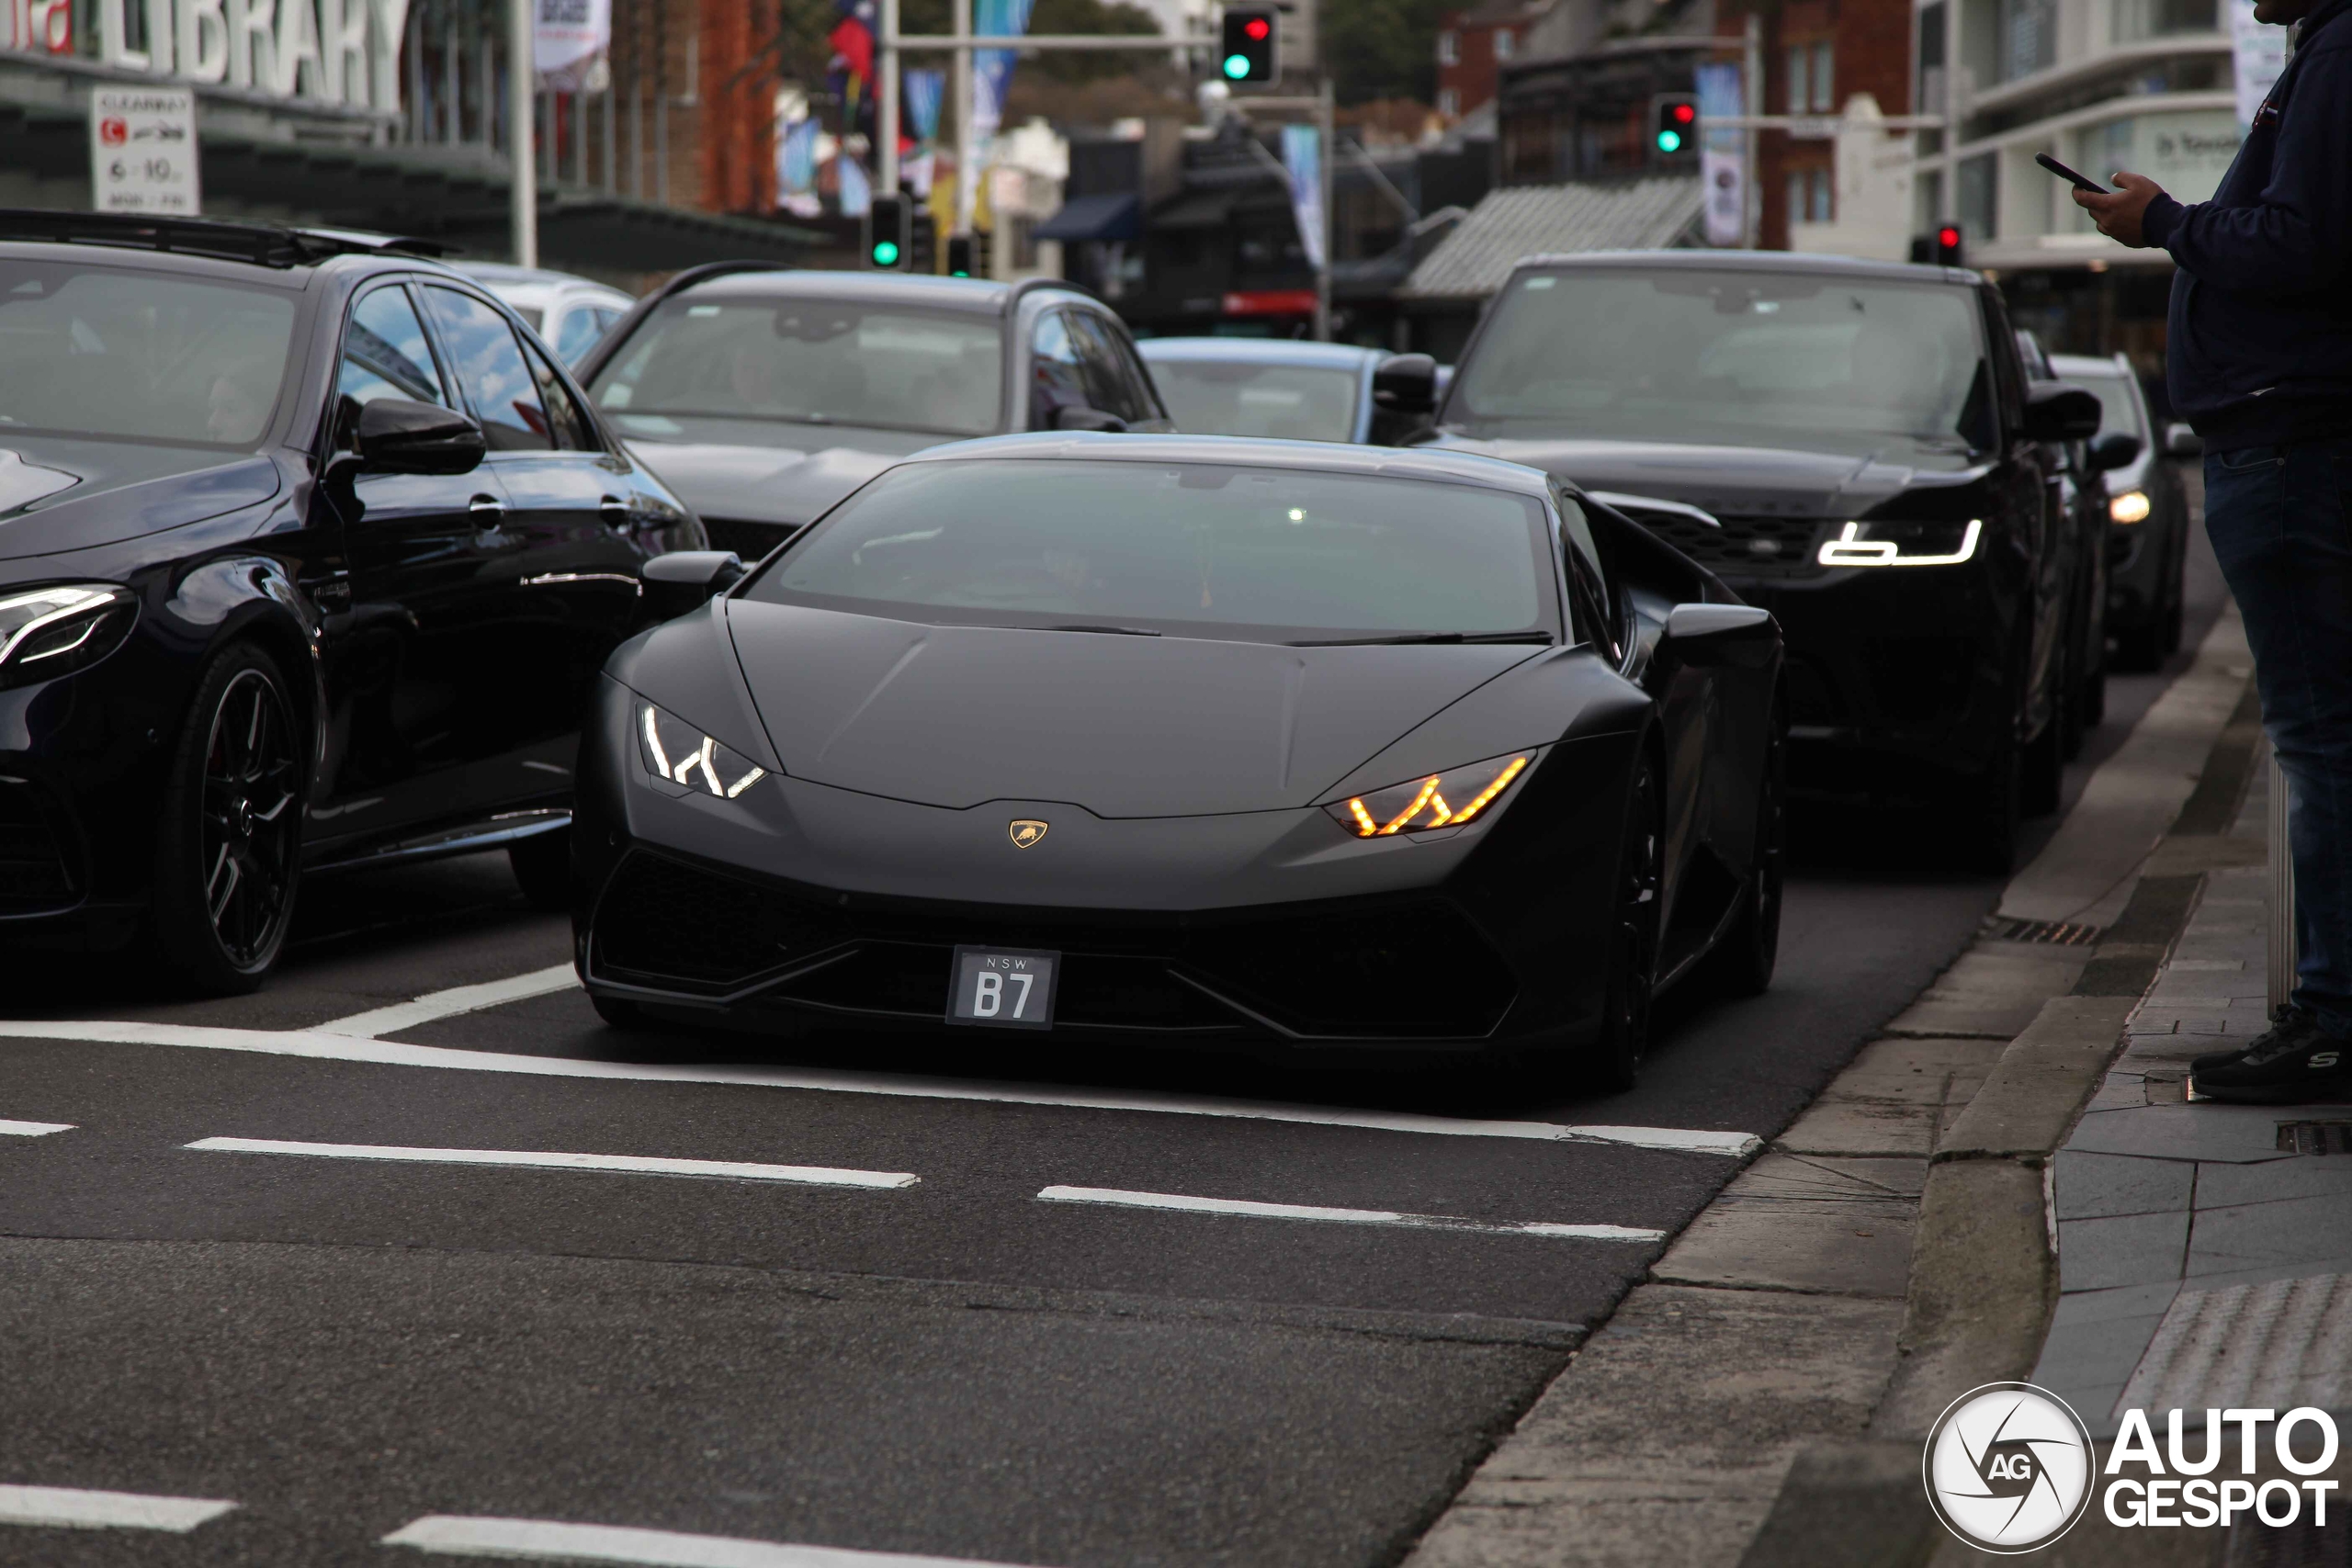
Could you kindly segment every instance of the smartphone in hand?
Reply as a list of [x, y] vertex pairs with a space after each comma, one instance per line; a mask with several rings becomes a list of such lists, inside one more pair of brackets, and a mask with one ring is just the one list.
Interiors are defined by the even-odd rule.
[[2108, 187], [2089, 178], [2046, 152], [2036, 153], [2035, 161], [2048, 172], [2071, 183], [2075, 188], [2096, 194], [2113, 194]]

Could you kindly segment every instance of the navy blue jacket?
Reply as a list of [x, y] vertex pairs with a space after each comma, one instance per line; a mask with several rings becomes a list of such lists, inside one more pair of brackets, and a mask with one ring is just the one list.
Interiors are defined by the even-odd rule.
[[2159, 195], [2145, 210], [2144, 235], [2178, 263], [2169, 304], [2167, 384], [2174, 407], [2217, 451], [2352, 434], [2352, 24], [2344, 20], [2352, 0], [2324, 0], [2305, 20], [2299, 44], [2211, 199], [2190, 205]]

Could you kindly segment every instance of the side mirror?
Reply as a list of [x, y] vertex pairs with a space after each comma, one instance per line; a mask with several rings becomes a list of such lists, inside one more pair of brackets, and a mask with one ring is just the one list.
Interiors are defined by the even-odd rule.
[[2128, 467], [2137, 460], [2143, 449], [2141, 438], [2137, 434], [2125, 432], [2113, 432], [2099, 436], [2090, 444], [2086, 456], [2089, 472], [2101, 473]]
[[1423, 353], [1392, 355], [1375, 367], [1373, 383], [1374, 404], [1383, 412], [1423, 415], [1433, 411], [1437, 403], [1437, 367], [1433, 357]]
[[1056, 410], [1052, 421], [1052, 427], [1057, 431], [1102, 432], [1114, 433], [1124, 432], [1129, 428], [1125, 421], [1114, 414], [1084, 405], [1068, 405]]
[[2039, 380], [2030, 383], [2021, 434], [2036, 442], [2060, 443], [2089, 439], [2098, 434], [2104, 412], [2097, 396], [2085, 389], [2059, 381]]
[[741, 579], [746, 570], [739, 556], [730, 551], [673, 551], [648, 559], [642, 570], [643, 604], [650, 619], [664, 621], [690, 613]]
[[401, 399], [381, 399], [362, 406], [356, 422], [356, 443], [363, 472], [453, 476], [470, 472], [481, 464], [488, 447], [481, 427], [467, 414], [447, 408]]
[[1761, 664], [1780, 643], [1780, 629], [1770, 611], [1745, 604], [1693, 603], [1676, 605], [1667, 616], [1660, 650], [1688, 664], [1731, 663]]
[[2201, 437], [2188, 423], [2177, 422], [2167, 425], [2165, 445], [2165, 456], [2175, 460], [2202, 457], [2204, 448]]

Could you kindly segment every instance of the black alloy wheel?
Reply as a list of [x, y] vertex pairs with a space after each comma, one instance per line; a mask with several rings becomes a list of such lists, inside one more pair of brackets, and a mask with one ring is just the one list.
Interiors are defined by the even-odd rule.
[[1609, 953], [1603, 1022], [1586, 1077], [1590, 1088], [1609, 1093], [1629, 1089], [1635, 1084], [1648, 1043], [1659, 946], [1664, 859], [1661, 795], [1656, 764], [1645, 750], [1629, 789], [1625, 828], [1622, 836]]
[[1785, 787], [1786, 731], [1784, 706], [1777, 699], [1770, 713], [1758, 802], [1754, 862], [1748, 881], [1742, 889], [1740, 908], [1714, 956], [1719, 990], [1730, 997], [1758, 996], [1769, 989], [1775, 970], [1784, 892], [1787, 830]]
[[257, 649], [240, 645], [221, 653], [202, 679], [166, 784], [153, 902], [154, 936], [165, 960], [190, 986], [209, 995], [249, 992], [261, 985], [279, 955], [291, 918], [300, 870], [302, 750], [300, 731], [279, 668]]

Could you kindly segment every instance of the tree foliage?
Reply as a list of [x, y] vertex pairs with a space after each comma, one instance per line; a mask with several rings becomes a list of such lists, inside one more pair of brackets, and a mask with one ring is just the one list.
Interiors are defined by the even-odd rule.
[[1443, 14], [1463, 8], [1464, 0], [1324, 0], [1319, 18], [1322, 50], [1334, 79], [1336, 96], [1341, 104], [1358, 104], [1384, 98], [1409, 98], [1425, 104], [1434, 100], [1436, 85], [1436, 38]]

